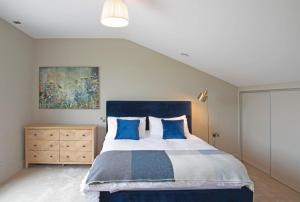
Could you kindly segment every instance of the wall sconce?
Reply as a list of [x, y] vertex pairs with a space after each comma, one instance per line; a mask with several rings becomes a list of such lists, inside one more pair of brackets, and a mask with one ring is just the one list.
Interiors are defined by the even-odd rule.
[[[200, 92], [200, 93], [197, 98], [198, 100], [204, 103], [208, 100], [208, 91], [206, 88], [204, 91]], [[207, 115], [208, 131], [208, 143], [210, 143], [210, 127], [209, 120], [209, 116], [208, 101], [207, 104]]]
[[207, 89], [203, 91], [198, 95], [198, 100], [202, 102], [206, 102], [206, 101], [208, 98], [208, 90]]
[[[208, 100], [208, 91], [206, 88], [204, 91], [200, 92], [200, 93], [197, 98], [198, 98], [198, 100], [204, 103], [206, 102], [207, 106], [207, 114], [208, 130], [208, 143], [210, 143], [210, 128], [209, 115]], [[215, 146], [215, 141], [217, 137], [220, 137], [220, 134], [216, 132], [215, 131], [212, 135], [213, 139], [213, 146]]]

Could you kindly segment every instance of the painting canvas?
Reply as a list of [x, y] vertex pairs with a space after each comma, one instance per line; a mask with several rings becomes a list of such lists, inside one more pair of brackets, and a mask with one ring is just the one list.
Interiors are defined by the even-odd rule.
[[40, 67], [39, 72], [39, 107], [42, 109], [99, 109], [100, 96], [99, 75], [99, 67]]

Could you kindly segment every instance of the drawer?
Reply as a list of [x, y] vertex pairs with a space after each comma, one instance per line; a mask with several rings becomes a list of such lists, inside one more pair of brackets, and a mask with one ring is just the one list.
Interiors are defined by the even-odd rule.
[[92, 140], [92, 131], [90, 130], [66, 130], [62, 129], [61, 131], [60, 129], [60, 140]]
[[60, 150], [69, 151], [92, 151], [92, 141], [60, 141]]
[[59, 151], [28, 151], [27, 156], [27, 161], [30, 163], [58, 163], [59, 161]]
[[31, 130], [27, 130], [27, 132], [26, 134], [28, 139], [41, 140], [59, 140], [59, 130], [51, 129], [33, 129]]
[[92, 163], [92, 158], [93, 160], [92, 153], [93, 152], [83, 152], [65, 151], [61, 151], [60, 154], [60, 161], [63, 162], [81, 163]]
[[41, 140], [29, 140], [27, 144], [27, 150], [42, 151], [59, 151], [59, 141], [55, 141]]

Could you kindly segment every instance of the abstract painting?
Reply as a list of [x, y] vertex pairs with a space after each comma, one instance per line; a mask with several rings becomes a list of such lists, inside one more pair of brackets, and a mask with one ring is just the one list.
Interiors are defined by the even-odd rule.
[[39, 108], [42, 109], [99, 109], [100, 96], [99, 75], [99, 67], [39, 67]]

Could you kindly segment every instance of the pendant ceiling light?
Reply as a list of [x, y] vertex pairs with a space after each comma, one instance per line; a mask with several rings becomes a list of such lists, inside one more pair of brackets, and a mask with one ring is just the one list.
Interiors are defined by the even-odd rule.
[[129, 22], [128, 11], [127, 5], [122, 1], [124, 0], [105, 0], [102, 12], [101, 21], [102, 24], [109, 27], [123, 27], [127, 26]]

